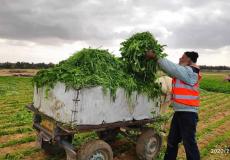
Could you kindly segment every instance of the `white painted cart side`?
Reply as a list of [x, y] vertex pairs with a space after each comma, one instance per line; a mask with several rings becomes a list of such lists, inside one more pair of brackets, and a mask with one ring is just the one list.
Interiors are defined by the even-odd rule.
[[46, 88], [45, 87], [41, 88], [34, 88], [34, 98], [33, 103], [35, 108], [40, 112], [50, 117], [59, 122], [72, 125], [98, 125], [104, 123], [114, 123], [122, 121], [138, 120], [151, 119], [159, 115], [160, 111], [160, 98], [156, 98], [154, 101], [149, 99], [144, 95], [137, 94], [137, 92], [133, 92], [130, 98], [127, 97], [125, 91], [121, 88], [117, 90], [115, 102], [111, 97], [109, 93], [104, 94], [102, 88], [102, 87], [85, 88], [80, 90], [76, 90], [72, 89], [66, 90], [64, 83], [57, 83], [54, 88], [49, 91], [47, 96], [45, 92]]

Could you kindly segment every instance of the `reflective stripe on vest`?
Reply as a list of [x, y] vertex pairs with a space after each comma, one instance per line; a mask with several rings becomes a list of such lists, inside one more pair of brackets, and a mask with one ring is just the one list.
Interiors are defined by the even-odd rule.
[[183, 99], [190, 100], [199, 99], [199, 96], [183, 95], [174, 95], [174, 98], [177, 99]]
[[178, 79], [174, 78], [172, 80], [172, 100], [175, 102], [180, 103], [186, 105], [197, 107], [200, 105], [199, 94], [198, 87], [199, 89], [199, 80], [201, 79], [201, 75], [199, 73], [198, 76], [198, 82], [194, 85], [193, 86], [186, 83]]

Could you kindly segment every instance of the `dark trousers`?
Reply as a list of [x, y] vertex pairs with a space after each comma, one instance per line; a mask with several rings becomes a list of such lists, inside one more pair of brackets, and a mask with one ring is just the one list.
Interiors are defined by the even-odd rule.
[[196, 128], [198, 120], [198, 114], [194, 112], [179, 112], [179, 111], [174, 113], [170, 128], [170, 130], [167, 143], [167, 147], [165, 155], [164, 160], [176, 160], [177, 155], [178, 151], [178, 145], [182, 140], [185, 149], [187, 160], [200, 160], [200, 155], [196, 141], [195, 136], [196, 132]]

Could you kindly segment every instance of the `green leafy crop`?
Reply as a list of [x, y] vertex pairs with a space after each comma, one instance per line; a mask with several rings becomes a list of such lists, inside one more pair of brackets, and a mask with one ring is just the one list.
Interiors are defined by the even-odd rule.
[[[115, 98], [117, 88], [123, 88], [129, 97], [133, 91], [138, 91], [138, 92], [146, 95], [150, 98], [154, 98], [160, 94], [161, 94], [160, 85], [154, 82], [156, 77], [155, 75], [157, 70], [156, 67], [157, 67], [156, 62], [152, 61], [148, 61], [143, 58], [144, 52], [150, 49], [154, 49], [158, 56], [162, 56], [162, 48], [148, 32], [143, 33], [137, 34], [132, 37], [126, 41], [122, 43], [123, 47], [121, 49], [122, 53], [122, 57], [118, 58], [109, 53], [107, 50], [97, 49], [83, 49], [76, 53], [66, 60], [62, 61], [58, 64], [52, 68], [44, 70], [39, 71], [33, 80], [35, 84], [38, 88], [45, 86], [49, 89], [54, 87], [57, 82], [65, 83], [67, 89], [70, 88], [78, 89], [98, 86], [102, 86], [105, 93], [108, 89], [112, 97]], [[138, 62], [141, 67], [137, 68], [135, 62]], [[144, 77], [147, 77], [147, 73], [149, 78], [148, 80]], [[130, 66], [135, 69], [131, 70]], [[137, 73], [139, 74], [137, 77]]]
[[47, 86], [48, 88], [52, 88], [58, 82], [63, 82], [69, 88], [79, 89], [97, 86], [102, 86], [105, 92], [109, 88], [111, 95], [115, 96], [115, 92], [118, 87], [124, 88], [129, 93], [134, 90], [136, 90], [137, 86], [134, 79], [130, 75], [125, 73], [122, 68], [123, 68], [123, 64], [119, 59], [115, 57], [106, 50], [92, 49], [83, 49], [72, 56], [68, 59], [61, 62], [53, 68], [46, 70], [41, 71], [34, 77], [34, 81], [37, 87]]
[[166, 55], [167, 54], [163, 53], [163, 49], [164, 45], [160, 45], [156, 39], [155, 41], [155, 39], [150, 32], [144, 32], [140, 33], [135, 34], [125, 41], [121, 43], [122, 47], [120, 49], [122, 57], [123, 60], [127, 67], [127, 69], [138, 77], [145, 81], [154, 81], [156, 77], [157, 66], [157, 62], [153, 60], [147, 60], [145, 56], [147, 52], [151, 50], [155, 52], [155, 53], [158, 59], [159, 58], [166, 56]]

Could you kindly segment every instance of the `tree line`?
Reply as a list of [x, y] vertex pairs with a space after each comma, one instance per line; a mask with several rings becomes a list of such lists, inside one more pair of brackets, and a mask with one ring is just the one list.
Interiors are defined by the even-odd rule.
[[[36, 63], [20, 62], [13, 63], [9, 62], [3, 62], [5, 63], [0, 63], [0, 68], [3, 69], [44, 69], [49, 68], [54, 66], [56, 64], [51, 63], [45, 64], [47, 63]], [[228, 66], [212, 66], [202, 65], [200, 66], [201, 70], [230, 70], [230, 67]]]
[[54, 66], [54, 64], [52, 63], [47, 63], [49, 64], [43, 63], [36, 63], [20, 62], [13, 63], [9, 62], [3, 62], [5, 63], [0, 63], [0, 69], [44, 69], [49, 68]]
[[228, 66], [212, 66], [202, 65], [200, 66], [201, 70], [230, 70], [230, 67]]

